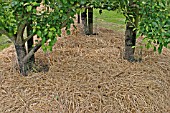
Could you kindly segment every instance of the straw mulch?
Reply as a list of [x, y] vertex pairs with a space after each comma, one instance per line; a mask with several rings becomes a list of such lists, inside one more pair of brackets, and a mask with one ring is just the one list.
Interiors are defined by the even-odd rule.
[[150, 50], [143, 50], [142, 62], [132, 63], [126, 61], [122, 58], [124, 43], [124, 33], [117, 33], [107, 29], [99, 28], [99, 35], [93, 36], [85, 36], [81, 34], [72, 35], [58, 40], [52, 52], [43, 53], [40, 49], [36, 54], [37, 67], [34, 68], [34, 72], [30, 72], [27, 77], [21, 77], [16, 69], [15, 51], [13, 46], [4, 50], [0, 54], [0, 113], [169, 113], [170, 111], [170, 50], [164, 49], [161, 55], [154, 53]]

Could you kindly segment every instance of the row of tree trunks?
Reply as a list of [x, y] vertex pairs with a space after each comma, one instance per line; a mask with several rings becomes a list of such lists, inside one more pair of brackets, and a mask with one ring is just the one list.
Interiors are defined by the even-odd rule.
[[[131, 62], [135, 61], [134, 54], [135, 48], [132, 47], [136, 45], [136, 30], [134, 30], [135, 27], [132, 22], [127, 22], [126, 26], [125, 37], [125, 48], [124, 59], [125, 59]], [[16, 51], [17, 49], [17, 53], [18, 59], [19, 67], [23, 67], [19, 69], [21, 70], [19, 71], [23, 74], [21, 75], [27, 75], [27, 73], [25, 73], [29, 70], [27, 69], [31, 69], [33, 64], [35, 63], [35, 57], [33, 54], [31, 57], [28, 61], [23, 63], [22, 59], [27, 55], [25, 54], [27, 54], [25, 45], [15, 45]], [[82, 14], [81, 12], [81, 17], [82, 23], [84, 27], [84, 33], [87, 35], [93, 35], [93, 8], [86, 8], [84, 12]], [[33, 37], [27, 42], [28, 54], [31, 51], [34, 43]], [[27, 28], [27, 35], [29, 36], [31, 33], [32, 29], [30, 25], [28, 25]], [[78, 15], [78, 23], [80, 23], [80, 15]], [[129, 5], [131, 5], [133, 4], [133, 0], [129, 0], [131, 1]], [[88, 13], [88, 18], [87, 16]]]
[[[125, 46], [124, 59], [128, 60], [128, 61], [132, 62], [136, 61], [134, 57], [135, 48], [133, 46], [137, 45], [136, 44], [136, 30], [134, 30], [137, 25], [136, 23], [138, 23], [138, 22], [137, 18], [130, 18], [132, 19], [128, 22], [127, 22], [126, 26], [125, 37]], [[86, 8], [84, 12], [81, 13], [81, 18], [83, 26], [84, 33], [87, 35], [91, 35], [95, 34], [93, 32], [93, 8]], [[130, 8], [130, 6], [131, 8], [134, 4], [133, 0], [130, 0], [129, 6], [129, 12], [131, 12], [131, 10], [137, 10], [135, 9]], [[80, 23], [80, 14], [78, 17], [78, 23]], [[135, 19], [134, 23], [133, 20], [133, 19]]]

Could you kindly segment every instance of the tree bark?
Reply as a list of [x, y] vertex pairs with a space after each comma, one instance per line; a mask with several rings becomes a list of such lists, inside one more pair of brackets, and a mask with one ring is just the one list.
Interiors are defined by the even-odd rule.
[[89, 28], [88, 32], [89, 30], [89, 35], [93, 35], [93, 8], [88, 8], [88, 30]]
[[136, 44], [136, 30], [133, 29], [135, 28], [131, 26], [133, 26], [132, 23], [128, 22], [126, 25], [125, 38], [125, 52], [124, 59], [125, 59], [131, 62], [135, 61], [134, 54], [135, 48], [132, 47], [135, 46]]
[[27, 72], [29, 68], [29, 63], [28, 63], [30, 58], [31, 58], [33, 54], [34, 56], [35, 51], [36, 53], [37, 51], [41, 46], [42, 45], [40, 41], [39, 44], [37, 44], [34, 48], [33, 47], [27, 55], [26, 52], [25, 45], [21, 45], [23, 46], [15, 44], [16, 54], [17, 52], [17, 58], [19, 66], [20, 72], [23, 76], [26, 76], [27, 74]]
[[27, 62], [25, 63], [24, 64], [23, 60], [26, 55], [26, 52], [25, 45], [19, 45], [15, 44], [16, 54], [17, 52], [17, 58], [19, 66], [20, 72], [23, 76], [26, 76], [27, 74], [28, 67]]
[[[27, 43], [28, 53], [32, 50], [34, 42], [33, 37], [27, 41]], [[31, 69], [33, 64], [35, 63], [35, 55], [33, 54], [29, 60], [28, 63], [29, 61], [29, 68]], [[31, 34], [32, 29], [30, 25], [30, 23], [27, 27], [27, 36], [31, 35], [32, 33]]]
[[37, 44], [36, 45], [33, 49], [32, 47], [31, 51], [24, 57], [23, 62], [25, 63], [29, 61], [29, 60], [32, 56], [32, 55], [36, 54], [34, 53], [38, 51], [37, 50], [42, 46], [42, 43], [40, 42]]
[[[132, 62], [136, 61], [134, 57], [135, 48], [134, 47], [136, 44], [136, 31], [135, 29], [138, 25], [138, 20], [139, 22], [138, 18], [138, 14], [136, 14], [137, 12], [137, 7], [134, 7], [135, 2], [132, 1], [134, 0], [130, 0], [129, 5], [127, 11], [128, 11], [128, 15], [133, 15], [133, 17], [130, 17], [130, 16], [126, 18], [128, 21], [126, 25], [125, 38], [125, 52], [124, 59], [128, 60], [128, 61]], [[132, 12], [136, 12], [135, 14]]]
[[77, 23], [80, 24], [80, 14], [81, 13], [77, 14]]
[[81, 15], [82, 22], [83, 26], [84, 33], [87, 34], [88, 34], [87, 21], [87, 9], [85, 9], [85, 10]]

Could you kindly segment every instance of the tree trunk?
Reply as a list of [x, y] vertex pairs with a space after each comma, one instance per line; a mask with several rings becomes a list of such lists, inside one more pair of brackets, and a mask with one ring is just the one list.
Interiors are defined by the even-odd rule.
[[28, 67], [27, 62], [25, 63], [24, 64], [23, 60], [26, 55], [26, 52], [25, 45], [21, 45], [23, 46], [15, 44], [16, 54], [17, 52], [17, 58], [19, 66], [20, 72], [23, 76], [26, 76], [27, 74]]
[[[32, 50], [34, 42], [33, 37], [31, 39], [27, 41], [28, 54], [31, 50]], [[28, 62], [29, 64], [29, 68], [30, 70], [35, 62], [35, 58], [34, 53], [31, 58], [30, 58]], [[28, 37], [31, 33], [32, 29], [30, 25], [30, 23], [27, 27], [27, 35]]]
[[[128, 14], [129, 15], [133, 15], [133, 17], [128, 16], [130, 17], [129, 18], [127, 17], [128, 22], [127, 22], [126, 26], [125, 37], [125, 53], [124, 58], [129, 61], [132, 62], [136, 61], [134, 57], [135, 48], [134, 47], [136, 44], [136, 32], [135, 28], [138, 26], [138, 22], [139, 20], [138, 19], [139, 17], [137, 13], [139, 13], [136, 11], [138, 11], [137, 7], [134, 7], [136, 3], [134, 2], [132, 1], [134, 0], [130, 0], [129, 3], [128, 10], [127, 8]], [[132, 12], [136, 12], [135, 14]]]
[[126, 26], [125, 37], [125, 53], [124, 58], [129, 61], [131, 62], [135, 61], [134, 54], [135, 48], [132, 47], [135, 46], [136, 42], [136, 30], [133, 29], [135, 28], [131, 26], [133, 26], [132, 23], [128, 22]]
[[88, 8], [88, 30], [89, 28], [88, 32], [89, 30], [89, 35], [93, 35], [93, 8]]
[[77, 14], [77, 23], [80, 24], [80, 14], [81, 13]]
[[87, 34], [88, 34], [87, 23], [87, 9], [85, 9], [85, 10], [81, 15], [82, 22], [83, 26], [84, 33]]

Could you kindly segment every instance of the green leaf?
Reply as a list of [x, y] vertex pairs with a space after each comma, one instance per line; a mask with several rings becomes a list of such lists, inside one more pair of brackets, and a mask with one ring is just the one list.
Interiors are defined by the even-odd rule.
[[61, 29], [58, 29], [57, 32], [57, 34], [60, 38], [61, 36]]
[[49, 31], [48, 36], [50, 39], [53, 35], [53, 33], [51, 32], [50, 33]]
[[30, 12], [32, 10], [32, 6], [30, 5], [31, 6], [27, 6], [27, 12]]
[[149, 43], [148, 44], [147, 42], [146, 47], [148, 50], [151, 46], [151, 44]]
[[161, 43], [158, 48], [158, 53], [161, 54], [162, 53], [163, 45]]
[[45, 51], [46, 53], [47, 49], [44, 44], [40, 47], [43, 49], [44, 53]]
[[49, 29], [51, 30], [49, 31], [55, 31], [57, 30], [53, 27]]
[[86, 3], [86, 0], [81, 0], [80, 4], [83, 5]]
[[70, 30], [67, 30], [67, 35], [70, 35], [71, 34]]
[[47, 39], [45, 38], [47, 37], [42, 37], [42, 45], [44, 45], [45, 44]]
[[154, 51], [158, 50], [157, 49], [154, 45]]
[[42, 36], [42, 32], [39, 30], [38, 32], [37, 30], [37, 34], [40, 38]]
[[35, 9], [33, 9], [33, 13], [35, 13], [36, 15], [37, 10]]
[[34, 6], [40, 6], [40, 3], [34, 2], [31, 4]]
[[128, 16], [133, 18], [135, 16], [131, 15], [128, 15]]
[[158, 24], [156, 22], [152, 22], [152, 24], [156, 27], [158, 27]]
[[136, 48], [136, 46], [132, 46], [132, 48]]

